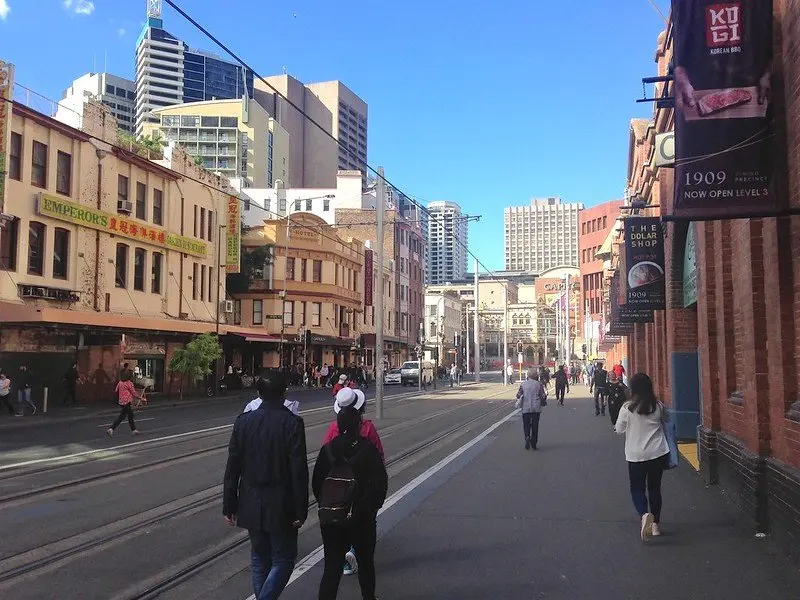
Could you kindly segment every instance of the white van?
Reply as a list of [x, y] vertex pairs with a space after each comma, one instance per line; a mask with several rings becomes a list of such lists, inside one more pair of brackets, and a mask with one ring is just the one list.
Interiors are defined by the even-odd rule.
[[[412, 385], [419, 385], [420, 369], [420, 361], [405, 361], [401, 367], [401, 382], [403, 386]], [[422, 360], [422, 381], [423, 385], [428, 385], [433, 382], [435, 366], [433, 361], [426, 361]]]

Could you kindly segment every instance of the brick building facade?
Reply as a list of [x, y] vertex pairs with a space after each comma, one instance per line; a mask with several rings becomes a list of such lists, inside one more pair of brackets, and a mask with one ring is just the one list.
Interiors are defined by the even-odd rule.
[[[710, 484], [719, 485], [742, 510], [756, 531], [769, 532], [796, 549], [800, 536], [800, 372], [796, 358], [800, 349], [800, 333], [795, 325], [800, 314], [800, 217], [789, 216], [773, 218], [664, 223], [667, 309], [656, 312], [653, 324], [635, 324], [633, 333], [608, 352], [610, 356], [627, 352], [632, 372], [643, 371], [651, 375], [659, 396], [675, 409], [681, 437], [698, 437], [701, 473]], [[775, 2], [775, 73], [787, 82], [784, 97], [774, 92], [779, 122], [786, 122], [789, 198], [792, 209], [800, 209], [800, 58], [797, 53], [797, 41], [800, 37], [800, 7], [797, 3]], [[656, 109], [645, 127], [632, 125], [628, 191], [653, 207], [639, 214], [658, 216], [672, 213], [674, 176], [672, 168], [656, 168], [651, 161], [656, 134], [673, 130], [672, 109]], [[659, 76], [667, 74], [672, 54], [672, 23], [659, 37], [656, 58]], [[696, 276], [696, 298], [691, 294]]]

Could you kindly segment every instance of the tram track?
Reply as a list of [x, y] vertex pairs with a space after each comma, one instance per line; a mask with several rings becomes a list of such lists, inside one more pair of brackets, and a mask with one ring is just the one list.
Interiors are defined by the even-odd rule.
[[[57, 483], [0, 496], [0, 508], [6, 507], [47, 495], [64, 491], [78, 489], [100, 482], [112, 481], [119, 478], [127, 477], [202, 457], [227, 451], [228, 441], [211, 446], [139, 464], [125, 467]], [[388, 437], [392, 434], [451, 413], [481, 401], [472, 401], [407, 421], [390, 426], [381, 430], [382, 437]], [[16, 479], [47, 473], [65, 466], [25, 473], [21, 473], [0, 479], [0, 485]], [[216, 437], [221, 434], [228, 435], [230, 427], [217, 433], [207, 434], [196, 438], [184, 439], [181, 443], [194, 442], [210, 437]], [[305, 424], [307, 430], [327, 425], [331, 419], [323, 419], [317, 422]], [[166, 445], [146, 447], [144, 451], [158, 450]], [[111, 457], [98, 457], [95, 461], [107, 460]]]
[[[173, 519], [181, 518], [212, 507], [220, 502], [222, 494], [218, 484], [158, 507], [138, 513], [117, 521], [18, 553], [0, 560], [0, 589], [38, 571], [59, 566], [83, 553], [92, 553], [129, 537], [163, 524]], [[504, 405], [497, 405], [457, 424], [387, 459], [386, 468], [396, 465], [442, 441], [472, 424], [502, 409]], [[192, 573], [243, 544], [242, 539], [235, 539], [231, 543], [215, 549], [158, 584], [155, 589], [164, 591]], [[388, 438], [401, 431], [452, 413], [460, 409], [483, 402], [483, 400], [475, 400], [385, 428], [381, 437]], [[318, 450], [307, 455], [308, 466], [312, 469]], [[309, 502], [309, 510], [316, 506], [316, 501]]]

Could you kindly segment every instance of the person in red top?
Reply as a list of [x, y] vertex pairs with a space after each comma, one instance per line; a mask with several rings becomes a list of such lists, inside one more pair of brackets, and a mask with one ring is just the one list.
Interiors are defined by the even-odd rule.
[[121, 407], [120, 413], [115, 421], [107, 431], [109, 437], [113, 436], [115, 430], [126, 416], [131, 430], [132, 434], [137, 435], [140, 433], [136, 428], [134, 420], [132, 402], [133, 397], [137, 395], [129, 372], [123, 372], [121, 379], [117, 384], [115, 391], [118, 396], [118, 403]]
[[617, 364], [616, 364], [612, 367], [612, 371], [616, 376], [618, 380], [622, 380], [622, 378], [625, 373], [625, 369], [622, 364], [622, 360]]
[[[363, 418], [366, 405], [366, 399], [362, 390], [343, 386], [337, 394], [334, 404], [334, 411], [337, 415], [345, 407], [355, 407], [361, 416], [361, 421], [359, 434], [373, 445], [377, 449], [382, 461], [385, 463], [385, 453], [378, 432], [371, 420]], [[345, 554], [344, 575], [352, 575], [358, 573], [358, 564], [353, 547]], [[337, 421], [333, 421], [330, 425], [323, 442], [323, 446], [339, 436], [340, 432]]]
[[335, 399], [339, 391], [340, 391], [344, 388], [348, 388], [355, 389], [356, 385], [355, 381], [349, 381], [348, 383], [348, 378], [346, 374], [341, 374], [339, 377], [338, 382], [334, 385], [333, 390], [333, 395]]

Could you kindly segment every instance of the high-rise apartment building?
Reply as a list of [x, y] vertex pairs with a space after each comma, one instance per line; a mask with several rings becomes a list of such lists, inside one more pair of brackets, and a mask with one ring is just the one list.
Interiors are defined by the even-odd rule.
[[532, 199], [529, 206], [505, 207], [504, 228], [505, 268], [509, 270], [523, 270], [538, 273], [559, 266], [579, 266], [578, 255], [579, 231], [578, 226], [579, 212], [584, 209], [582, 203], [563, 203], [559, 197]]
[[428, 253], [426, 265], [426, 282], [430, 285], [437, 285], [462, 279], [466, 275], [467, 265], [468, 227], [460, 207], [457, 203], [449, 201], [436, 201], [428, 203]]
[[[255, 81], [255, 99], [289, 134], [291, 141], [291, 166], [287, 188], [327, 188], [335, 185], [337, 172], [341, 170], [360, 170], [365, 181], [366, 175], [368, 114], [367, 104], [339, 81], [305, 84], [287, 74], [266, 77], [266, 83]], [[322, 131], [289, 103], [298, 107], [322, 127]], [[341, 141], [342, 147], [336, 144], [331, 135]]]
[[246, 98], [183, 103], [153, 111], [160, 119], [160, 124], [145, 123], [143, 133], [147, 135], [154, 130], [159, 130], [164, 139], [179, 143], [192, 157], [200, 157], [203, 167], [232, 180], [239, 180], [241, 187], [272, 188], [276, 179], [286, 180], [289, 169], [289, 137], [287, 132], [252, 99]]
[[84, 107], [89, 100], [99, 102], [110, 108], [112, 115], [116, 118], [119, 128], [129, 133], [133, 132], [135, 119], [135, 82], [105, 72], [103, 73], [88, 73], [78, 78], [65, 90], [59, 103], [55, 116], [57, 120], [77, 129], [82, 128], [82, 119], [84, 112]]
[[136, 101], [135, 128], [138, 135], [143, 132], [145, 122], [158, 123], [159, 119], [150, 112], [159, 108], [182, 103], [217, 99], [240, 98], [245, 95], [253, 96], [253, 74], [239, 65], [206, 52], [192, 49], [163, 28], [160, 0], [149, 0], [148, 5], [147, 20], [137, 42], [136, 55]]

